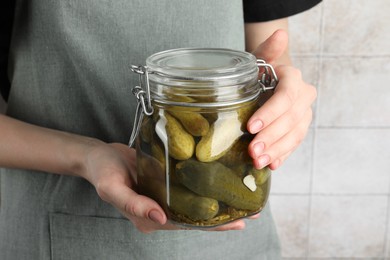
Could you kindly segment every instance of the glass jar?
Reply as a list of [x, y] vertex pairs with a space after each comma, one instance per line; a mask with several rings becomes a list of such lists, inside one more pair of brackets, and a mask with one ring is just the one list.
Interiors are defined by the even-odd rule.
[[258, 213], [266, 204], [270, 189], [271, 173], [268, 167], [258, 170], [253, 167], [252, 160], [248, 154], [248, 145], [254, 136], [248, 133], [246, 125], [249, 118], [273, 93], [267, 89], [273, 89], [278, 82], [273, 67], [249, 53], [227, 49], [209, 49], [175, 49], [154, 54], [147, 58], [145, 66], [132, 66], [132, 70], [140, 75], [140, 86], [136, 86], [133, 91], [139, 101], [136, 114], [135, 124], [129, 146], [136, 146], [138, 174], [137, 179], [139, 192], [157, 201], [165, 211], [169, 219], [176, 224], [194, 227], [212, 227], [223, 224]]

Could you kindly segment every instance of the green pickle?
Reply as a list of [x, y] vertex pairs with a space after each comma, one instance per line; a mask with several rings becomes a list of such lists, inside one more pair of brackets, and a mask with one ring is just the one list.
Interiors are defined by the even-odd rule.
[[207, 134], [209, 130], [209, 123], [206, 118], [204, 118], [201, 114], [196, 112], [188, 111], [183, 112], [183, 111], [172, 110], [168, 112], [173, 116], [178, 120], [179, 120], [188, 133], [195, 137], [198, 136], [203, 136]]
[[182, 184], [194, 192], [202, 196], [214, 198], [224, 203], [237, 209], [256, 211], [260, 209], [263, 195], [262, 190], [257, 188], [255, 192], [250, 191], [243, 183], [241, 179], [230, 169], [219, 162], [205, 163], [194, 160], [188, 160], [178, 163], [176, 166], [176, 171], [177, 177]]
[[174, 213], [181, 214], [194, 221], [205, 220], [210, 220], [218, 214], [219, 210], [219, 204], [217, 200], [211, 198], [199, 196], [199, 195], [181, 186], [171, 185], [170, 188], [170, 194], [169, 207]]
[[185, 160], [191, 158], [193, 154], [195, 148], [195, 144], [193, 136], [188, 133], [180, 123], [180, 122], [173, 117], [167, 113], [165, 113], [166, 123], [165, 129], [167, 134], [168, 140], [169, 155], [175, 159], [180, 160]]

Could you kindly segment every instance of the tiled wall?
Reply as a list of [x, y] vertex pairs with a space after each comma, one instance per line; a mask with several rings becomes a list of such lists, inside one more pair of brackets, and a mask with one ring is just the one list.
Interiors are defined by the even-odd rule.
[[[291, 48], [295, 65], [300, 67], [306, 80], [318, 87], [318, 98], [315, 105], [315, 117], [311, 128], [304, 142], [279, 170], [274, 173], [272, 191], [270, 201], [283, 247], [283, 256], [287, 259], [369, 259], [390, 259], [389, 201], [390, 197], [390, 24], [390, 0], [325, 0], [322, 4], [309, 11], [290, 18]], [[4, 110], [4, 104], [0, 99], [0, 111]]]
[[318, 98], [314, 106], [315, 116], [312, 126], [305, 141], [280, 169], [274, 172], [271, 200], [271, 206], [283, 246], [284, 259], [390, 259], [390, 230], [389, 226], [390, 210], [390, 25], [390, 0], [324, 0], [322, 4], [302, 14], [290, 18], [291, 40], [291, 50], [295, 65], [300, 67], [306, 80], [317, 86]]

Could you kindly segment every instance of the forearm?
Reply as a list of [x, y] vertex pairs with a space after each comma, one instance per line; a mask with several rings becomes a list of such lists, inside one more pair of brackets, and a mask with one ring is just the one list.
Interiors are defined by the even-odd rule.
[[43, 171], [61, 174], [74, 175], [79, 175], [83, 173], [83, 160], [85, 153], [101, 142], [95, 139], [62, 132], [33, 125], [13, 119], [0, 114], [0, 167], [27, 169]]
[[[258, 46], [262, 43], [272, 35], [276, 31], [279, 29], [282, 29], [288, 32], [288, 18], [282, 18], [284, 19], [273, 20], [275, 21], [252, 23], [245, 23], [245, 37], [246, 51], [251, 52], [255, 52]], [[289, 48], [287, 47], [284, 51], [283, 56], [279, 57], [277, 61], [275, 61], [274, 65], [290, 65], [292, 64], [289, 53]], [[275, 49], [278, 45], [275, 44]]]

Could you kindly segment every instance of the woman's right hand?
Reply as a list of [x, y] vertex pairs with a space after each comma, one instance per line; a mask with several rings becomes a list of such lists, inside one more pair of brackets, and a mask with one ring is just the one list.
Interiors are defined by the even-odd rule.
[[[156, 201], [135, 192], [136, 182], [136, 154], [135, 150], [123, 144], [115, 143], [111, 144], [99, 143], [87, 151], [81, 173], [80, 175], [84, 177], [95, 186], [97, 192], [101, 199], [111, 204], [119, 210], [121, 214], [130, 220], [138, 230], [144, 233], [149, 233], [158, 230], [177, 230], [181, 228], [167, 221], [167, 217], [163, 210]], [[216, 228], [204, 229], [210, 231], [239, 230], [245, 228], [245, 221], [239, 220]]]

